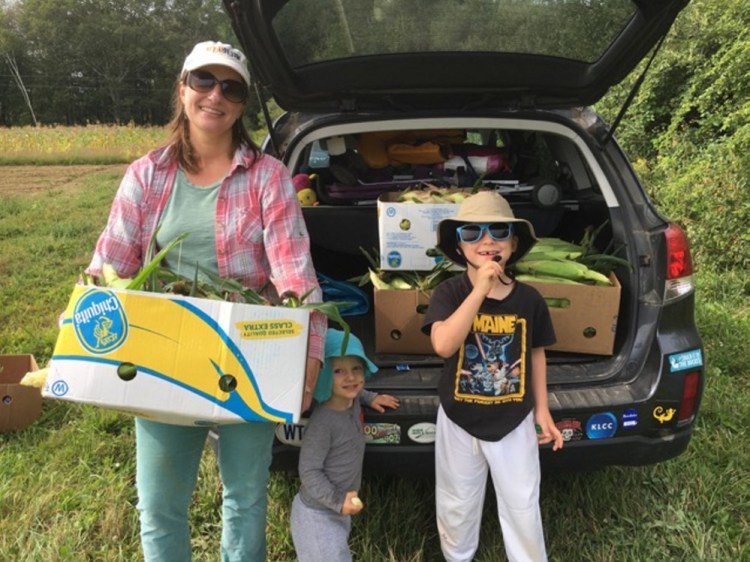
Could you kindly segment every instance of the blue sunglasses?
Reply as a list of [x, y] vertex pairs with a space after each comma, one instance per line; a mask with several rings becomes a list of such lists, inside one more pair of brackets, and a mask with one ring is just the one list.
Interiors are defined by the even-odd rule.
[[506, 240], [512, 236], [513, 232], [512, 223], [499, 222], [497, 223], [478, 223], [468, 224], [461, 226], [456, 229], [457, 241], [472, 244], [480, 241], [486, 231], [492, 240], [499, 241]]

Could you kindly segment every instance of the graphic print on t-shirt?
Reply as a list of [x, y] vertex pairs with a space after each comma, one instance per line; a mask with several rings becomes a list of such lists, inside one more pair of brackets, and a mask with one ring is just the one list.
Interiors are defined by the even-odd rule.
[[460, 351], [455, 379], [454, 398], [458, 402], [493, 404], [510, 401], [521, 401], [525, 395], [526, 365], [524, 360], [526, 340], [526, 320], [513, 314], [500, 315], [478, 314], [475, 318], [471, 329]]

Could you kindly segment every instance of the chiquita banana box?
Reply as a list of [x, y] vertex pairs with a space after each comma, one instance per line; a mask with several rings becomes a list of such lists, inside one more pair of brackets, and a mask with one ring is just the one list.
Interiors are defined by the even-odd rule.
[[77, 285], [73, 292], [62, 323], [43, 392], [43, 397], [93, 404], [164, 422], [185, 425], [221, 424], [264, 420], [286, 423], [298, 421], [302, 400], [309, 327], [309, 312], [303, 309], [239, 304], [215, 300]]

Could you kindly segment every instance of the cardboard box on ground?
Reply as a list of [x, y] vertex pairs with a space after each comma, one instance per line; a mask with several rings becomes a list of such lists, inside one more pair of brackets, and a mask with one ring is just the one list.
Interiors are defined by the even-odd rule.
[[5, 433], [24, 429], [36, 420], [41, 414], [42, 395], [39, 389], [18, 384], [27, 372], [38, 370], [38, 366], [34, 356], [30, 354], [17, 354], [15, 355], [0, 355], [0, 432]]
[[278, 306], [257, 306], [216, 300], [86, 286], [76, 286], [71, 296], [56, 344], [43, 393], [43, 397], [91, 404], [165, 422], [183, 425], [207, 425], [253, 421], [295, 422], [300, 418], [309, 332], [309, 311]]
[[[568, 300], [567, 308], [550, 307], [550, 313], [558, 342], [547, 349], [554, 351], [610, 355], [613, 351], [620, 301], [621, 285], [613, 273], [610, 278], [614, 286], [575, 285], [550, 283], [531, 283], [544, 297]], [[433, 354], [429, 338], [420, 330], [431, 293], [417, 290], [384, 290], [374, 289], [376, 352], [383, 353], [416, 354]]]

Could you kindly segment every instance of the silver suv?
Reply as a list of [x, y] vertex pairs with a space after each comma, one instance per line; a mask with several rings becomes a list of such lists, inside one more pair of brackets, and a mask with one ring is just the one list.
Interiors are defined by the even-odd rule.
[[[617, 123], [606, 124], [588, 107], [628, 74], [663, 39], [686, 0], [462, 0], [289, 0], [225, 0], [233, 27], [249, 59], [259, 92], [270, 92], [286, 113], [271, 124], [264, 149], [280, 157], [296, 176], [313, 180], [303, 210], [311, 238], [314, 263], [322, 278], [352, 298], [345, 281], [362, 276], [372, 267], [362, 251], [379, 250], [382, 269], [429, 270], [433, 237], [416, 245], [420, 263], [407, 260], [409, 245], [392, 253], [384, 245], [384, 214], [401, 211], [388, 205], [397, 193], [426, 186], [459, 187], [480, 185], [500, 191], [511, 203], [516, 214], [532, 221], [539, 236], [576, 242], [595, 231], [597, 251], [615, 254], [630, 263], [613, 269], [617, 291], [605, 297], [606, 306], [593, 295], [582, 306], [604, 327], [581, 326], [583, 315], [564, 311], [555, 325], [558, 335], [580, 340], [548, 351], [549, 407], [567, 442], [561, 452], [540, 451], [544, 467], [587, 469], [613, 464], [642, 465], [677, 457], [688, 445], [704, 385], [703, 345], [694, 322], [694, 288], [690, 250], [684, 232], [655, 209], [613, 133]], [[367, 388], [400, 396], [400, 410], [365, 414], [368, 442], [365, 467], [396, 472], [429, 470], [438, 402], [436, 388], [443, 361], [429, 351], [417, 329], [425, 303], [396, 307], [397, 320], [386, 316], [381, 292], [365, 285], [362, 306], [347, 320], [381, 370]], [[278, 427], [274, 467], [293, 470], [303, 425]]]

